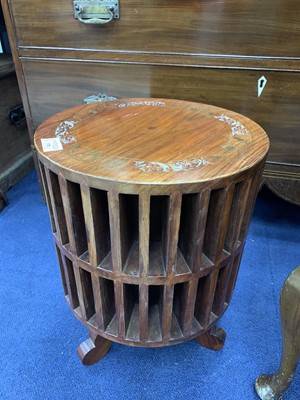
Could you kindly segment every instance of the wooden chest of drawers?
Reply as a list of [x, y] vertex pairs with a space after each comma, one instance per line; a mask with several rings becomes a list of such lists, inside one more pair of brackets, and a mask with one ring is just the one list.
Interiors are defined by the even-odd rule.
[[120, 0], [120, 18], [102, 26], [85, 24], [74, 18], [73, 1], [1, 0], [12, 47], [31, 137], [39, 124], [49, 116], [68, 107], [82, 103], [89, 96], [104, 93], [117, 98], [126, 97], [147, 97], [176, 98], [212, 104], [239, 112], [258, 122], [269, 134], [271, 146], [264, 174], [266, 184], [274, 191], [286, 199], [300, 204], [300, 142], [299, 138], [300, 120], [300, 14], [296, 12], [298, 5], [297, 0], [263, 0], [259, 3], [253, 0], [203, 1], [154, 0], [150, 1]]

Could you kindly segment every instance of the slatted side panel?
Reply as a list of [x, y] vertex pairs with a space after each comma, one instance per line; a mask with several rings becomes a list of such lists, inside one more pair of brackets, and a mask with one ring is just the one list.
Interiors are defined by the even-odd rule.
[[[254, 199], [250, 181], [232, 183], [229, 187], [190, 194], [174, 193], [170, 196], [127, 195], [90, 188], [84, 184], [78, 185], [44, 169], [44, 176], [49, 188], [49, 201], [53, 210], [53, 225], [59, 227], [58, 236], [70, 245], [71, 252], [90, 264], [74, 262], [57, 250], [61, 267], [64, 290], [72, 308], [81, 318], [101, 331], [125, 341], [145, 343], [178, 340], [205, 329], [223, 313], [231, 297], [238, 271], [243, 246], [240, 241], [249, 215], [246, 208]], [[150, 284], [147, 278], [167, 278], [163, 285], [157, 280]], [[140, 281], [124, 281], [124, 277], [140, 277]], [[182, 281], [176, 284], [178, 276]], [[102, 270], [107, 270], [102, 278]]]

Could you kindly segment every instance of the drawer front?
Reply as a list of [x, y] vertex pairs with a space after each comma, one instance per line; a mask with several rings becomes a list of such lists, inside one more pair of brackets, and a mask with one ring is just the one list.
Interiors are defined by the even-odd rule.
[[262, 1], [252, 0], [243, 1], [237, 0], [216, 1], [206, 0], [193, 0], [185, 1], [171, 0], [167, 1], [155, 0], [150, 1], [120, 0], [120, 19], [101, 26], [86, 25], [74, 18], [72, 1], [52, 0], [11, 0], [9, 4], [15, 25], [18, 44], [20, 46], [31, 46], [91, 49], [196, 54], [214, 54], [264, 56], [300, 56], [300, 12], [295, 12], [299, 7], [297, 0], [266, 0]]
[[299, 164], [300, 144], [299, 137], [300, 115], [300, 73], [276, 72], [263, 72], [268, 81], [260, 97], [257, 90], [258, 80], [262, 75], [261, 71], [166, 66], [118, 64], [87, 62], [48, 61], [23, 59], [23, 67], [27, 83], [27, 89], [35, 127], [48, 117], [66, 108], [83, 103], [83, 99], [91, 95], [102, 93], [119, 98], [132, 97], [150, 97], [175, 98], [211, 104], [233, 110], [252, 118], [265, 129], [271, 140], [271, 147], [268, 160], [277, 163], [284, 163]]

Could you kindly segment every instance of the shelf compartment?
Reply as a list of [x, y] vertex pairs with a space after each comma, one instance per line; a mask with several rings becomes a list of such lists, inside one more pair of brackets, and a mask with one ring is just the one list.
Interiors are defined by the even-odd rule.
[[235, 288], [237, 278], [241, 260], [243, 248], [243, 246], [241, 246], [239, 251], [234, 258], [232, 262], [232, 266], [230, 275], [229, 282], [225, 299], [226, 304], [227, 306], [230, 302], [234, 288]]
[[91, 273], [85, 270], [86, 269], [79, 268], [79, 272], [80, 282], [81, 287], [80, 290], [82, 298], [81, 302], [82, 314], [83, 318], [85, 318], [87, 322], [88, 321], [95, 315], [95, 302], [93, 293], [92, 282]]
[[114, 289], [114, 282], [111, 280], [103, 278], [98, 278], [99, 289], [100, 295], [100, 301], [96, 311], [97, 315], [102, 321], [101, 325], [103, 326], [103, 330], [106, 331], [114, 318], [116, 314], [115, 296]]
[[81, 194], [80, 185], [76, 183], [66, 180], [61, 176], [59, 176], [59, 181], [62, 193], [62, 197], [63, 201], [66, 218], [67, 225], [71, 248], [74, 253], [78, 256], [80, 256], [88, 250], [87, 239]]
[[131, 248], [128, 252], [128, 256], [123, 269], [123, 273], [129, 276], [139, 276], [139, 243], [138, 241], [134, 241]]
[[164, 306], [163, 302], [164, 294], [164, 286], [160, 285], [150, 285], [148, 288], [149, 293], [148, 304], [148, 335], [147, 342], [158, 342], [162, 340], [162, 311]]
[[232, 202], [227, 230], [225, 238], [224, 246], [224, 250], [230, 253], [235, 251], [238, 244], [238, 237], [239, 239], [244, 214], [246, 210], [246, 204], [248, 197], [251, 185], [251, 179], [246, 181], [242, 181], [235, 184]]
[[95, 267], [101, 264], [111, 249], [108, 203], [107, 192], [102, 190], [91, 188], [83, 184], [81, 187], [81, 192], [83, 208], [87, 234], [88, 246], [91, 265]]
[[139, 308], [139, 286], [131, 284], [124, 284], [123, 288], [124, 298], [124, 309], [125, 331], [125, 335], [126, 339], [139, 340]]
[[205, 327], [209, 325], [212, 312], [214, 298], [219, 271], [216, 270], [210, 274], [200, 278], [198, 281], [198, 284], [195, 304], [194, 315], [195, 319], [197, 320], [201, 327]]
[[226, 295], [228, 291], [228, 287], [230, 279], [232, 267], [232, 258], [226, 265], [222, 267], [219, 271], [216, 287], [214, 298], [212, 311], [217, 317], [221, 317], [226, 307]]
[[186, 194], [182, 195], [181, 217], [180, 221], [179, 240], [178, 245], [185, 260], [191, 271], [196, 272], [203, 267], [202, 260], [202, 253], [205, 229], [207, 217], [209, 201], [210, 199], [210, 191], [205, 191], [200, 193]]
[[166, 274], [164, 259], [163, 256], [162, 243], [160, 242], [150, 242], [149, 247], [149, 266], [148, 275], [151, 276], [163, 277], [167, 275]]
[[229, 187], [212, 190], [210, 194], [210, 198], [207, 215], [203, 248], [204, 254], [215, 264], [219, 262], [222, 257], [223, 247], [224, 249], [225, 235], [230, 213], [234, 188], [232, 184]]
[[[120, 233], [121, 241], [120, 239], [121, 251], [121, 258], [122, 270], [124, 270], [128, 261], [129, 255], [133, 245], [134, 241], [138, 241], [139, 237], [139, 199], [137, 195], [131, 195], [119, 194], [119, 206], [120, 228]], [[137, 262], [138, 264], [138, 257]]]
[[68, 289], [66, 279], [63, 262], [63, 257], [59, 248], [56, 244], [55, 246], [56, 250], [59, 264], [61, 276], [63, 287], [64, 292], [65, 296], [68, 296]]
[[67, 289], [68, 287], [68, 296], [70, 305], [73, 310], [76, 310], [79, 306], [78, 290], [76, 282], [75, 277], [74, 267], [72, 261], [68, 258], [64, 256], [63, 258], [63, 262], [66, 281]]

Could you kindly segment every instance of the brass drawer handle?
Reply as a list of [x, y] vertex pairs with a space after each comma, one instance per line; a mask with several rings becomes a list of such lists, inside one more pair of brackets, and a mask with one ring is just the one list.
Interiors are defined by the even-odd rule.
[[106, 24], [110, 22], [114, 19], [119, 19], [119, 9], [117, 0], [77, 0], [73, 2], [74, 8], [74, 17], [84, 24], [97, 25], [101, 25]]
[[101, 13], [103, 15], [100, 19], [99, 17], [95, 18], [96, 17], [90, 18], [85, 18], [81, 17], [81, 14], [84, 14], [86, 10], [82, 9], [78, 12], [77, 16], [78, 20], [83, 23], [86, 24], [106, 24], [112, 21], [113, 17], [113, 13], [110, 10], [106, 9], [106, 13], [104, 9], [103, 11], [105, 12]]

